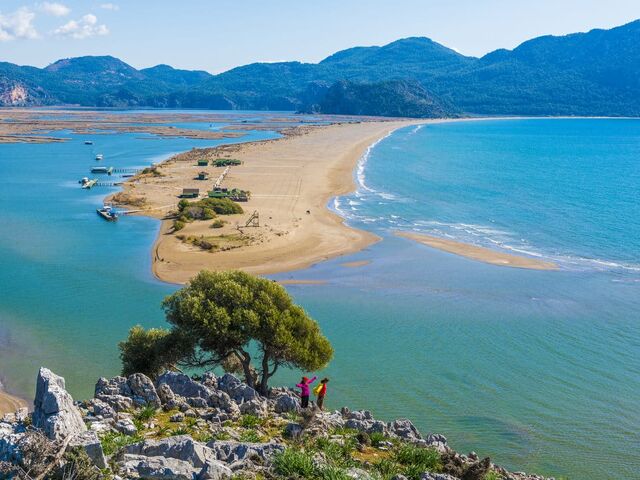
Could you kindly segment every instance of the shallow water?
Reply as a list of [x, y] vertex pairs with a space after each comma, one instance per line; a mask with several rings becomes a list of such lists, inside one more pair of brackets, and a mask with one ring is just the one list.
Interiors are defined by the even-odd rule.
[[[290, 293], [318, 320], [337, 352], [326, 374], [331, 377], [328, 406], [371, 409], [380, 418], [410, 417], [422, 431], [444, 433], [455, 448], [475, 451], [509, 467], [572, 478], [635, 478], [638, 470], [640, 374], [640, 276], [634, 268], [640, 261], [638, 199], [640, 148], [640, 122], [599, 120], [517, 120], [461, 123], [399, 130], [373, 148], [359, 175], [360, 191], [336, 202], [351, 224], [377, 232], [384, 240], [358, 254], [326, 262], [304, 271], [274, 277], [327, 280], [327, 285], [288, 286]], [[162, 325], [159, 301], [176, 287], [155, 282], [150, 273], [150, 250], [159, 224], [155, 220], [130, 217], [114, 225], [103, 222], [94, 214], [107, 190], [81, 191], [75, 183], [92, 163], [96, 150], [105, 154], [104, 164], [141, 167], [175, 152], [219, 142], [172, 139], [139, 140], [140, 135], [99, 135], [93, 147], [82, 146], [83, 137], [65, 144], [0, 145], [0, 173], [5, 181], [0, 194], [0, 369], [12, 388], [32, 395], [36, 368], [43, 363], [66, 377], [72, 393], [79, 398], [89, 396], [96, 377], [118, 373], [117, 345], [132, 324]], [[441, 252], [392, 235], [396, 228], [407, 228], [485, 245], [524, 250], [561, 263], [560, 272], [531, 271], [491, 266]], [[356, 268], [342, 267], [341, 262], [371, 259], [371, 264]], [[298, 372], [281, 372], [275, 382], [292, 383]]]

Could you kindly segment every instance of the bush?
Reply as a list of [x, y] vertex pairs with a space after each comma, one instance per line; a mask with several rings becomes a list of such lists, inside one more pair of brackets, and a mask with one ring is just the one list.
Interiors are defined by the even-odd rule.
[[109, 456], [115, 453], [123, 447], [143, 440], [142, 436], [137, 434], [132, 436], [114, 432], [107, 432], [101, 439], [101, 444], [105, 455]]
[[353, 477], [349, 476], [345, 470], [341, 468], [332, 466], [328, 466], [318, 470], [316, 477], [320, 480], [353, 480]]
[[154, 406], [152, 405], [146, 405], [146, 406], [139, 410], [134, 416], [135, 419], [141, 421], [141, 422], [145, 422], [149, 420], [155, 416], [156, 410]]
[[352, 439], [345, 439], [343, 444], [331, 441], [325, 438], [319, 438], [315, 445], [317, 449], [323, 452], [328, 460], [335, 466], [347, 468], [356, 465], [352, 458], [351, 454], [355, 448], [355, 441]]
[[215, 218], [216, 214], [213, 209], [204, 207], [202, 214], [202, 218], [205, 220], [209, 220]]
[[369, 436], [371, 442], [371, 446], [378, 447], [382, 442], [387, 440], [387, 438], [383, 433], [379, 432], [372, 432]]
[[289, 478], [311, 478], [314, 476], [315, 470], [312, 456], [308, 453], [298, 449], [289, 448], [274, 457], [274, 468], [277, 474]]
[[260, 418], [254, 415], [248, 414], [242, 416], [240, 422], [240, 426], [246, 428], [254, 428], [262, 424], [263, 423]]
[[239, 439], [241, 442], [252, 443], [259, 443], [263, 442], [264, 439], [262, 437], [257, 431], [253, 430], [247, 430], [243, 432], [242, 432]]
[[175, 220], [173, 224], [174, 231], [179, 231], [181, 230], [185, 227], [186, 223], [180, 220]]
[[370, 436], [365, 432], [358, 432], [357, 436], [356, 434], [356, 439], [360, 445], [369, 446], [373, 443], [372, 442]]
[[202, 204], [202, 206], [208, 207], [214, 210], [214, 212], [220, 215], [226, 215], [239, 214], [243, 213], [242, 207], [237, 203], [229, 199], [225, 198], [206, 198], [201, 200], [198, 203]]
[[217, 219], [211, 224], [211, 228], [222, 228], [226, 222], [224, 220], [220, 219]]
[[429, 448], [423, 448], [408, 444], [404, 444], [396, 451], [393, 458], [396, 462], [404, 467], [402, 472], [410, 479], [414, 479], [419, 480], [421, 474], [427, 471], [432, 472], [440, 472], [443, 466], [440, 455], [435, 449]]

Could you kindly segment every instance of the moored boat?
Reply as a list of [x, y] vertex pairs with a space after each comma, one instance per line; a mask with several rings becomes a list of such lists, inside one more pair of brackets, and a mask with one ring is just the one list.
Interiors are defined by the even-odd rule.
[[90, 141], [88, 140], [83, 142], [85, 143], [83, 144], [88, 145], [93, 145], [93, 141]]
[[95, 158], [98, 162], [99, 161], [103, 160], [104, 157], [103, 154], [97, 154]]
[[89, 179], [88, 177], [84, 177], [78, 182], [81, 184], [81, 188], [86, 189], [90, 189], [97, 184], [97, 179]]
[[97, 214], [99, 215], [103, 218], [108, 221], [117, 221], [118, 219], [118, 214], [112, 207], [108, 205], [105, 205], [101, 208], [97, 209]]
[[113, 167], [99, 166], [95, 166], [90, 169], [91, 173], [100, 174], [105, 174], [110, 175], [113, 171]]

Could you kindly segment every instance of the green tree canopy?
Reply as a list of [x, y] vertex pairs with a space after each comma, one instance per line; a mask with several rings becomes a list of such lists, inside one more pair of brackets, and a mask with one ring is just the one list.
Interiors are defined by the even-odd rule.
[[[266, 394], [270, 377], [282, 366], [310, 371], [325, 367], [333, 356], [333, 350], [328, 340], [322, 334], [317, 323], [300, 307], [296, 305], [283, 287], [275, 282], [238, 271], [220, 272], [203, 271], [191, 280], [189, 284], [164, 300], [163, 305], [171, 330], [145, 330], [140, 327], [132, 329], [128, 339], [120, 344], [124, 373], [139, 371], [154, 374], [173, 364], [194, 367], [211, 367], [232, 363], [240, 363], [247, 384]], [[257, 362], [252, 363], [255, 355]]]

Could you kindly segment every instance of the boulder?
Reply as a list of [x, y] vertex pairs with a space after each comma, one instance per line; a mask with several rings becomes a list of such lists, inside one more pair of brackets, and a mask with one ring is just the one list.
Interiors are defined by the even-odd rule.
[[176, 423], [184, 421], [185, 417], [184, 413], [180, 412], [177, 412], [169, 418], [169, 421], [172, 422]]
[[489, 457], [487, 457], [482, 460], [473, 463], [468, 467], [463, 475], [462, 474], [461, 480], [483, 480], [489, 471], [491, 467], [491, 462]]
[[207, 408], [208, 406], [208, 400], [200, 397], [189, 397], [186, 402], [189, 406], [196, 408]]
[[259, 418], [264, 418], [268, 416], [268, 411], [266, 402], [262, 400], [258, 399], [254, 399], [244, 403], [240, 404], [240, 412], [244, 415], [251, 415], [255, 416]]
[[98, 398], [101, 396], [110, 396], [119, 395], [127, 397], [131, 397], [132, 395], [131, 389], [127, 381], [126, 377], [118, 376], [110, 379], [102, 377], [98, 380], [95, 386], [95, 397]]
[[93, 398], [87, 402], [87, 406], [90, 412], [95, 416], [99, 416], [103, 418], [115, 418], [117, 414], [113, 407], [107, 403], [97, 398]]
[[217, 460], [216, 453], [206, 445], [195, 441], [188, 434], [155, 440], [149, 439], [132, 445], [126, 446], [124, 450], [126, 454], [149, 457], [162, 457], [171, 458], [186, 462], [195, 467], [202, 468], [210, 460]]
[[366, 471], [362, 469], [358, 468], [349, 468], [346, 472], [346, 476], [355, 480], [373, 480], [373, 477]]
[[96, 398], [102, 401], [110, 406], [114, 410], [117, 412], [122, 412], [127, 411], [133, 409], [134, 405], [133, 400], [129, 397], [121, 395], [109, 395], [99, 394]]
[[130, 435], [131, 436], [137, 434], [137, 428], [131, 418], [125, 417], [117, 421], [115, 425], [115, 429], [122, 433], [126, 435]]
[[212, 390], [200, 383], [181, 373], [168, 371], [160, 376], [157, 381], [158, 386], [164, 384], [168, 385], [173, 393], [186, 398], [197, 397], [207, 399], [212, 395]]
[[216, 375], [212, 372], [206, 372], [203, 376], [202, 380], [202, 384], [209, 388], [209, 389], [214, 390], [218, 389], [218, 379]]
[[200, 471], [197, 476], [197, 480], [221, 480], [231, 478], [232, 474], [232, 470], [228, 467], [217, 461], [208, 461], [205, 465]]
[[160, 384], [156, 390], [162, 404], [165, 405], [175, 400], [175, 395], [168, 384], [164, 383]]
[[244, 383], [234, 375], [226, 372], [223, 376], [218, 379], [218, 389], [226, 393], [237, 403], [241, 403], [260, 398], [260, 396], [256, 390]]
[[437, 473], [425, 472], [420, 476], [420, 480], [458, 480], [458, 478], [447, 474], [441, 473]]
[[88, 431], [74, 437], [69, 444], [70, 448], [78, 447], [83, 449], [96, 467], [102, 469], [106, 468], [107, 464], [101, 443], [95, 431]]
[[193, 480], [197, 479], [201, 469], [193, 466], [186, 462], [172, 458], [160, 457], [151, 457], [132, 455], [125, 455], [122, 467], [122, 472], [125, 478], [157, 479], [172, 480]]
[[285, 394], [278, 397], [274, 406], [275, 413], [286, 413], [294, 411], [298, 411], [300, 408], [300, 403], [298, 398], [293, 395], [289, 394]]
[[289, 439], [296, 440], [302, 436], [304, 429], [302, 426], [296, 423], [288, 423], [284, 430], [284, 436]]
[[421, 435], [417, 429], [410, 420], [406, 419], [398, 419], [388, 424], [388, 429], [390, 433], [402, 439], [410, 441], [416, 441], [422, 439]]
[[81, 434], [87, 430], [80, 412], [73, 402], [73, 397], [65, 390], [65, 379], [42, 367], [39, 371], [37, 379], [36, 392], [34, 403], [34, 410], [32, 418], [34, 427], [42, 430], [47, 437], [52, 440], [65, 440], [68, 436]]
[[161, 405], [160, 397], [157, 393], [154, 385], [150, 378], [143, 374], [139, 373], [136, 373], [129, 376], [127, 380], [127, 384], [131, 392], [131, 397], [134, 403], [138, 406], [150, 405], [158, 409]]
[[218, 390], [213, 392], [208, 399], [208, 405], [212, 407], [233, 415], [238, 415], [240, 412], [239, 408], [236, 403], [232, 401], [232, 400], [226, 392]]
[[284, 446], [274, 443], [245, 443], [241, 442], [213, 440], [206, 444], [210, 449], [214, 451], [216, 456], [217, 460], [230, 464], [247, 459], [256, 462], [259, 458], [259, 463], [264, 464], [269, 464], [274, 454], [284, 452]]
[[24, 432], [15, 425], [7, 423], [0, 423], [0, 462], [15, 463], [20, 457], [20, 442], [24, 436]]

